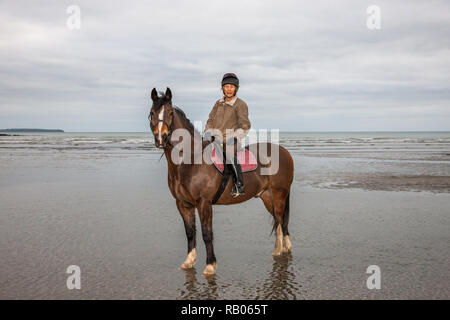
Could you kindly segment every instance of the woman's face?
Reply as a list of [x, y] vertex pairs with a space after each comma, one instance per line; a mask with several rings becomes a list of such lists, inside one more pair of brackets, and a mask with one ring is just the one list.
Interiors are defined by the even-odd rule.
[[225, 97], [230, 98], [234, 96], [235, 95], [236, 87], [232, 84], [226, 84], [221, 88], [223, 88], [223, 92], [225, 96]]

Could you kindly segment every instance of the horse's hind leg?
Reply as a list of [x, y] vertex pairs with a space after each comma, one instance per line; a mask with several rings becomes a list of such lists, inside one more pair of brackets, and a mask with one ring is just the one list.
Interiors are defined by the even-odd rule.
[[273, 231], [276, 231], [276, 237], [275, 248], [272, 254], [274, 256], [279, 256], [283, 251], [283, 237], [281, 225], [282, 225], [282, 214], [279, 213], [285, 208], [281, 208], [280, 203], [280, 199], [279, 201], [280, 196], [279, 192], [272, 192], [272, 189], [267, 189], [259, 196], [262, 200], [266, 208], [273, 217], [274, 221]]
[[292, 245], [290, 239], [288, 228], [289, 218], [290, 194], [290, 190], [289, 193], [285, 201], [285, 208], [283, 216], [282, 233], [283, 231], [283, 252], [291, 252], [292, 250]]
[[187, 255], [185, 262], [179, 267], [182, 269], [188, 269], [192, 268], [195, 264], [197, 256], [196, 249], [196, 238], [195, 215], [195, 207], [188, 204], [180, 200], [177, 200], [176, 203], [179, 211], [182, 217], [184, 222], [187, 239], [188, 248]]
[[274, 256], [278, 256], [285, 252], [291, 251], [292, 247], [289, 237], [288, 228], [287, 228], [289, 217], [289, 191], [282, 189], [272, 189], [273, 198], [274, 218], [274, 229], [276, 232], [276, 237], [275, 248], [272, 254]]

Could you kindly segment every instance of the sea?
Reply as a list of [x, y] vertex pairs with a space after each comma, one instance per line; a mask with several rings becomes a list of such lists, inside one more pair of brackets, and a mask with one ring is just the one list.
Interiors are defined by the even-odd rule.
[[[155, 148], [153, 136], [148, 132], [102, 132], [14, 133], [0, 138], [0, 299], [385, 299], [450, 299], [449, 274], [450, 212], [450, 131], [442, 132], [279, 132], [279, 144], [287, 148], [294, 160], [294, 179], [291, 187], [289, 229], [293, 250], [292, 254], [272, 258], [275, 236], [270, 234], [272, 219], [261, 200], [256, 198], [231, 206], [213, 206], [214, 247], [218, 263], [217, 274], [211, 278], [202, 276], [206, 258], [200, 223], [197, 218], [197, 265], [188, 271], [178, 269], [187, 255], [184, 225], [167, 184], [167, 162], [160, 149]], [[369, 290], [366, 284], [368, 267], [376, 265], [381, 269], [381, 290]], [[69, 289], [70, 271], [78, 267], [81, 272], [81, 289]]]
[[[280, 132], [278, 143], [286, 148], [293, 154], [317, 156], [362, 157], [397, 160], [450, 161], [450, 131], [419, 131], [406, 132], [392, 131], [374, 132]], [[161, 150], [155, 147], [153, 136], [148, 132], [66, 132], [62, 133], [14, 133], [7, 136], [0, 136], [0, 153], [11, 152], [41, 153], [50, 152], [101, 153], [109, 154], [120, 153], [140, 154], [153, 153], [161, 153]], [[265, 141], [271, 139], [269, 134], [269, 138], [260, 141]]]

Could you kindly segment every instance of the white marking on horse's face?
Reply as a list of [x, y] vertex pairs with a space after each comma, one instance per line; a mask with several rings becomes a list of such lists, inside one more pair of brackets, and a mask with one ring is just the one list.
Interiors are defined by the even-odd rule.
[[[162, 144], [162, 138], [161, 133], [163, 122], [159, 122], [158, 125], [158, 139], [160, 144]], [[164, 106], [163, 106], [161, 111], [159, 112], [158, 117], [159, 120], [163, 120], [164, 112]]]

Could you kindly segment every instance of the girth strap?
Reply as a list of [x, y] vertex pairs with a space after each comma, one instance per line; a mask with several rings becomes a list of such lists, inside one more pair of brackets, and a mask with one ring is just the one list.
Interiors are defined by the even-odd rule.
[[213, 199], [212, 204], [214, 204], [217, 202], [224, 191], [229, 180], [231, 171], [226, 163], [225, 165], [224, 163], [224, 170], [222, 176], [221, 184], [220, 184], [218, 189]]
[[216, 154], [218, 154], [222, 159], [224, 166], [224, 168], [222, 174], [222, 179], [217, 191], [213, 199], [212, 204], [214, 204], [218, 201], [225, 189], [227, 185], [230, 178], [231, 174], [233, 174], [226, 162], [225, 151], [221, 147], [219, 142], [218, 141], [214, 141], [214, 147], [216, 150]]

